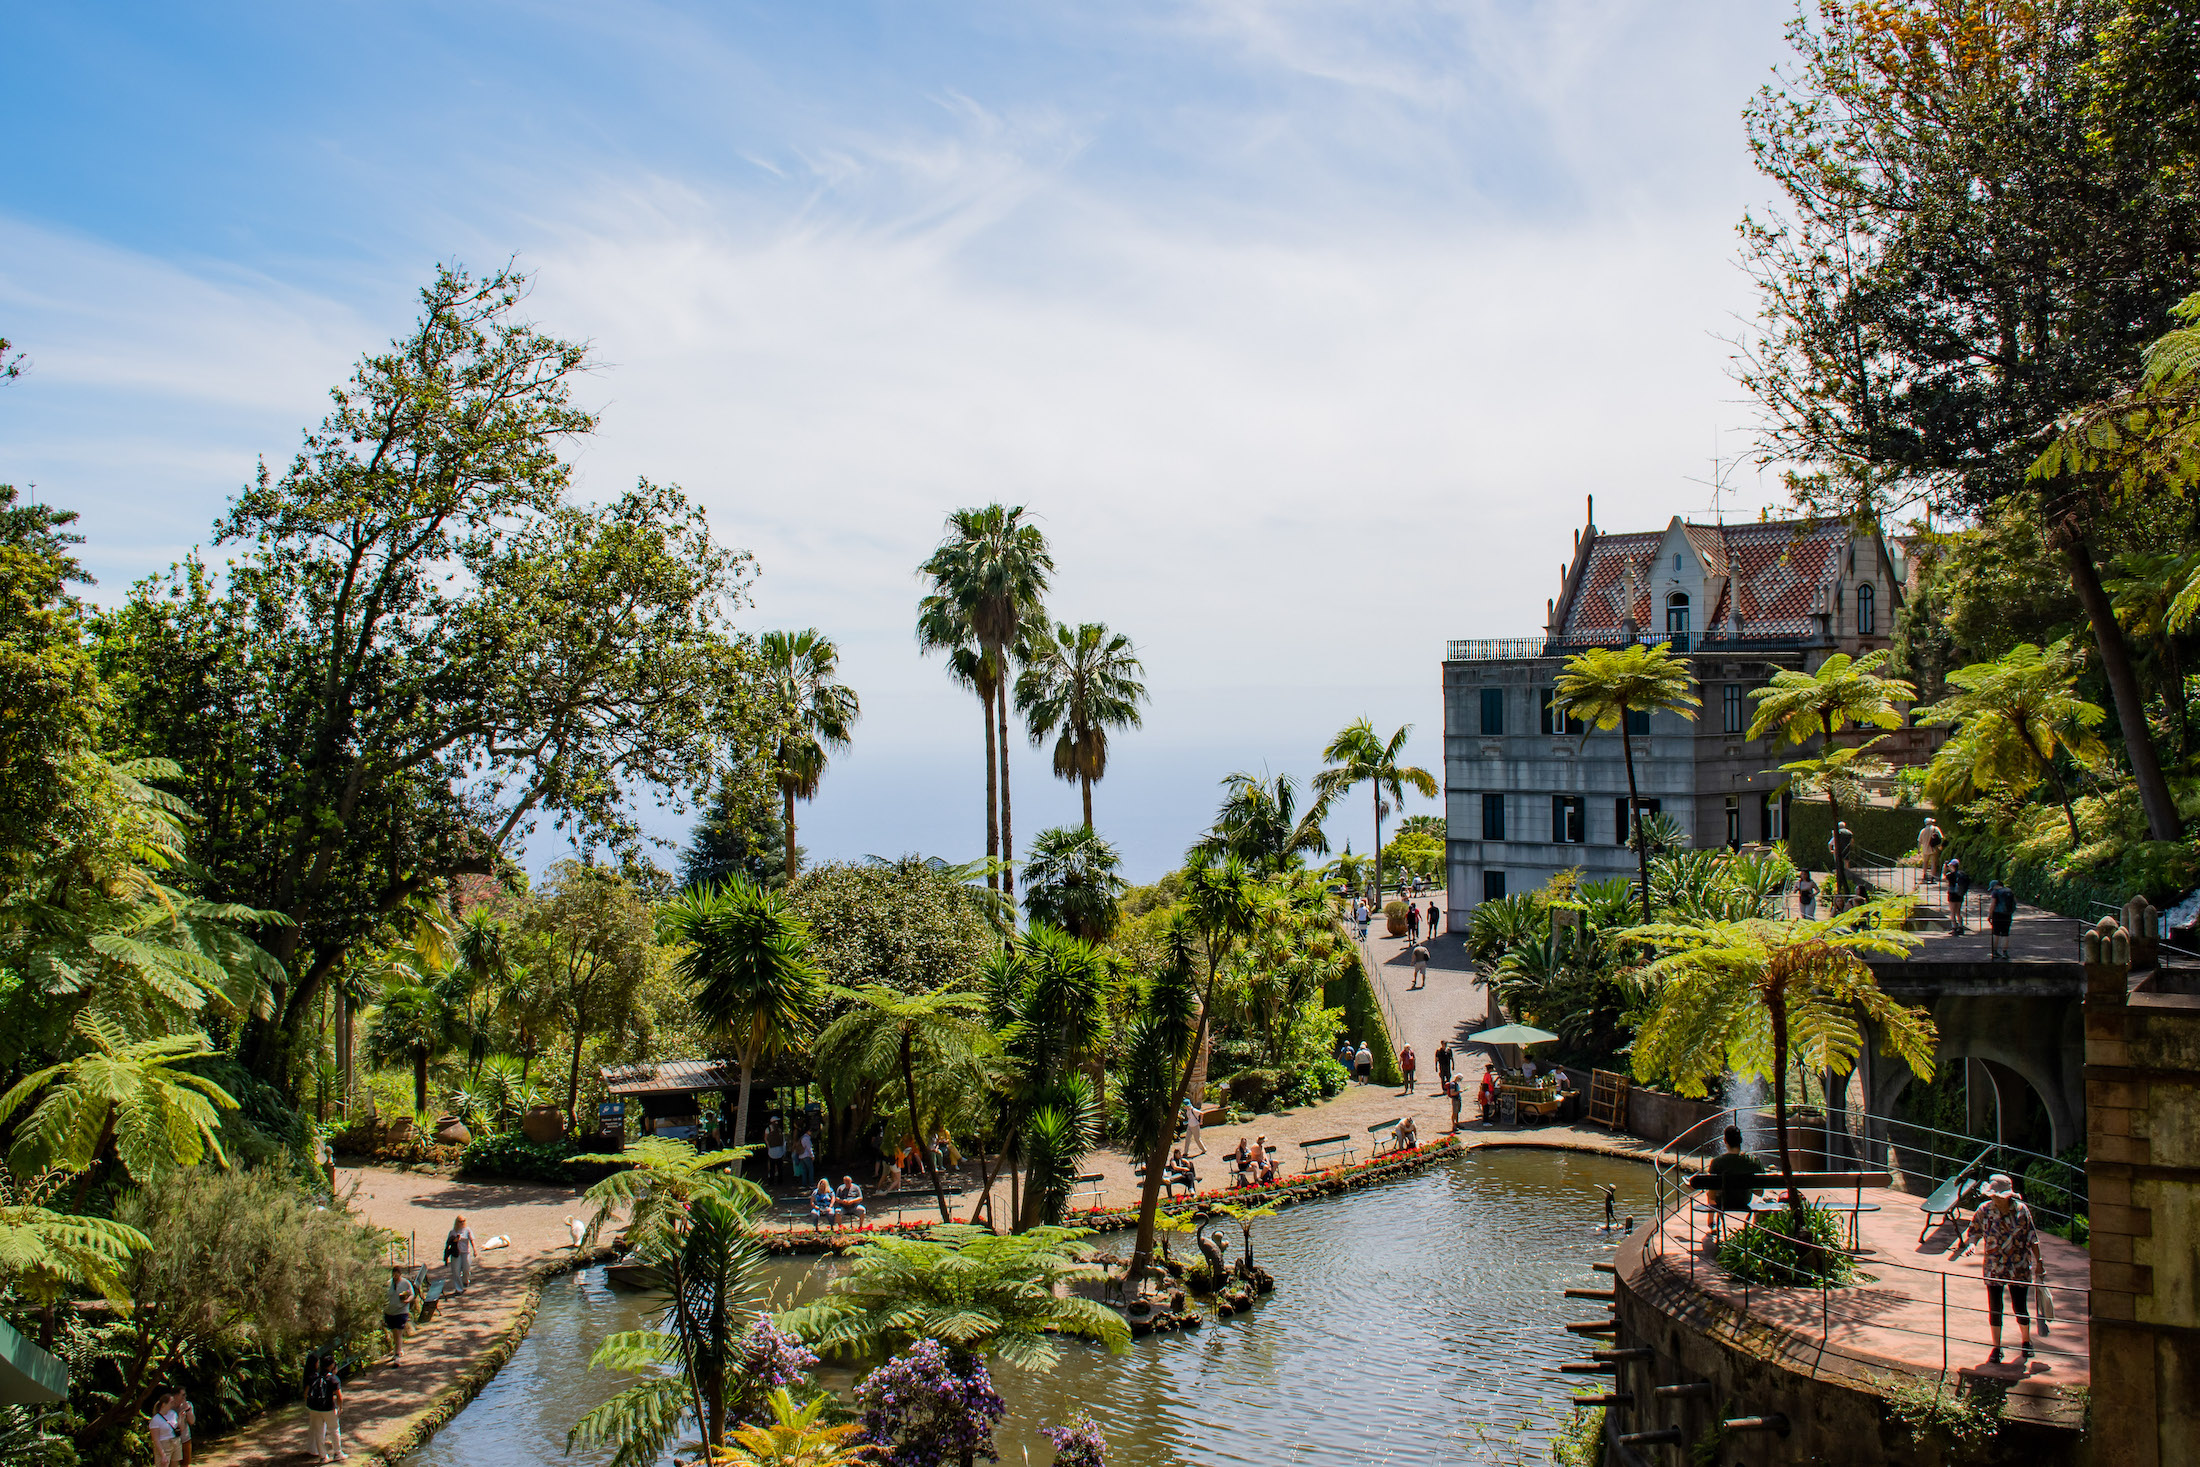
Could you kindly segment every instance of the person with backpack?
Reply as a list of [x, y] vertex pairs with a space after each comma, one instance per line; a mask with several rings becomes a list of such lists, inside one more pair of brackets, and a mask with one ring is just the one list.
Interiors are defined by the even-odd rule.
[[1398, 1056], [1403, 1076], [1403, 1094], [1411, 1094], [1415, 1092], [1416, 1082], [1417, 1058], [1411, 1045], [1407, 1045], [1400, 1050]]
[[333, 1351], [325, 1357], [318, 1353], [309, 1355], [306, 1377], [305, 1402], [308, 1414], [308, 1449], [316, 1453], [316, 1460], [321, 1463], [344, 1460], [340, 1431], [341, 1381], [335, 1369]]
[[1986, 893], [1989, 903], [1990, 960], [2010, 961], [2009, 942], [2017, 900], [2014, 891], [1995, 878], [1990, 880]]
[[1412, 949], [1413, 971], [1413, 980], [1409, 990], [1425, 989], [1427, 965], [1429, 957], [1428, 948], [1423, 944], [1417, 943]]
[[458, 1214], [446, 1238], [444, 1255], [454, 1296], [462, 1295], [466, 1292], [474, 1265], [476, 1246], [475, 1238], [464, 1216]]
[[1945, 896], [1951, 923], [1951, 934], [1956, 935], [1969, 935], [1964, 921], [1963, 905], [1971, 886], [1971, 879], [1963, 870], [1959, 858], [1951, 857], [1946, 864], [1944, 875]]

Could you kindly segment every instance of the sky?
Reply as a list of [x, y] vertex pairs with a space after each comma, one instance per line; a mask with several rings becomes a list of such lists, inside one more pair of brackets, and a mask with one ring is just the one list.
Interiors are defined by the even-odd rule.
[[[1730, 379], [1731, 338], [1753, 308], [1733, 228], [1768, 192], [1749, 164], [1739, 113], [1784, 57], [1781, 9], [1762, 0], [1571, 4], [1215, 0], [377, 5], [19, 6], [0, 63], [13, 136], [0, 155], [0, 327], [29, 365], [0, 395], [0, 476], [80, 513], [102, 602], [191, 550], [262, 456], [280, 467], [358, 356], [406, 330], [438, 261], [533, 271], [532, 318], [594, 348], [583, 397], [603, 420], [576, 460], [578, 496], [603, 501], [641, 477], [680, 484], [761, 568], [745, 628], [817, 626], [835, 639], [864, 716], [798, 824], [811, 859], [983, 852], [983, 766], [977, 708], [914, 643], [916, 569], [959, 504], [1025, 504], [1053, 544], [1057, 618], [1102, 621], [1136, 640], [1153, 694], [1143, 728], [1119, 735], [1094, 807], [1134, 881], [1159, 876], [1209, 822], [1228, 772], [1313, 773], [1322, 744], [1354, 718], [1414, 727], [1409, 753], [1440, 776], [1444, 640], [1538, 632], [1590, 494], [1608, 531], [1708, 516], [1713, 456], [1743, 453], [1754, 414]], [[1077, 818], [1077, 793], [1018, 737], [1013, 762], [1016, 838]], [[1746, 518], [1779, 498], [1775, 477], [1741, 466], [1723, 508]], [[1330, 818], [1331, 841], [1368, 850], [1373, 819], [1363, 790]], [[651, 811], [652, 830], [677, 844], [686, 821]]]

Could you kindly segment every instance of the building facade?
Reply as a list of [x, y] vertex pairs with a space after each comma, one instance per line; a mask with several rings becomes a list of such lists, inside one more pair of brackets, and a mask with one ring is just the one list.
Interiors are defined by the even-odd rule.
[[[1448, 902], [1456, 925], [1482, 900], [1534, 890], [1559, 871], [1579, 867], [1591, 881], [1636, 870], [1627, 839], [1627, 780], [1619, 730], [1587, 731], [1552, 711], [1552, 694], [1566, 658], [1589, 647], [1665, 642], [1692, 662], [1702, 703], [1693, 722], [1674, 714], [1637, 715], [1632, 729], [1637, 787], [1644, 809], [1674, 818], [1697, 848], [1778, 841], [1784, 833], [1785, 804], [1777, 766], [1808, 751], [1745, 736], [1756, 705], [1748, 695], [1781, 668], [1814, 671], [1834, 652], [1857, 654], [1889, 645], [1907, 571], [1896, 548], [1875, 530], [1789, 520], [1700, 526], [1676, 517], [1661, 531], [1605, 535], [1592, 520], [1580, 534], [1542, 637], [1452, 641], [1443, 666]], [[1898, 763], [1923, 751], [1926, 731], [1904, 729], [1879, 748]]]

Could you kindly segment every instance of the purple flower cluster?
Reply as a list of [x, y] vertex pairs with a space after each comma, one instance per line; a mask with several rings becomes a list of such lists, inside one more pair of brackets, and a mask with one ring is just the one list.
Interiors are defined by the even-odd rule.
[[818, 1357], [796, 1337], [778, 1328], [768, 1316], [761, 1316], [741, 1343], [736, 1385], [728, 1393], [729, 1426], [764, 1423], [772, 1419], [768, 1399], [775, 1389], [796, 1387], [818, 1365]]
[[1041, 1427], [1041, 1431], [1053, 1444], [1057, 1453], [1053, 1467], [1106, 1467], [1106, 1442], [1100, 1428], [1088, 1415], [1081, 1414], [1071, 1419], [1070, 1425]]
[[967, 1375], [959, 1374], [942, 1344], [923, 1339], [875, 1370], [857, 1386], [856, 1396], [866, 1440], [883, 1451], [883, 1461], [895, 1467], [938, 1467], [967, 1460], [999, 1461], [993, 1445], [994, 1429], [1006, 1410], [981, 1359], [972, 1361]]

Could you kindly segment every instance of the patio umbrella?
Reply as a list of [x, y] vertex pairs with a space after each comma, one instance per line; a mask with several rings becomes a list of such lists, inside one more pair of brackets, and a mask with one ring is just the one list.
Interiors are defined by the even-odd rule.
[[1559, 1036], [1532, 1026], [1515, 1023], [1510, 1023], [1469, 1035], [1470, 1041], [1498, 1045], [1525, 1045], [1556, 1040]]

